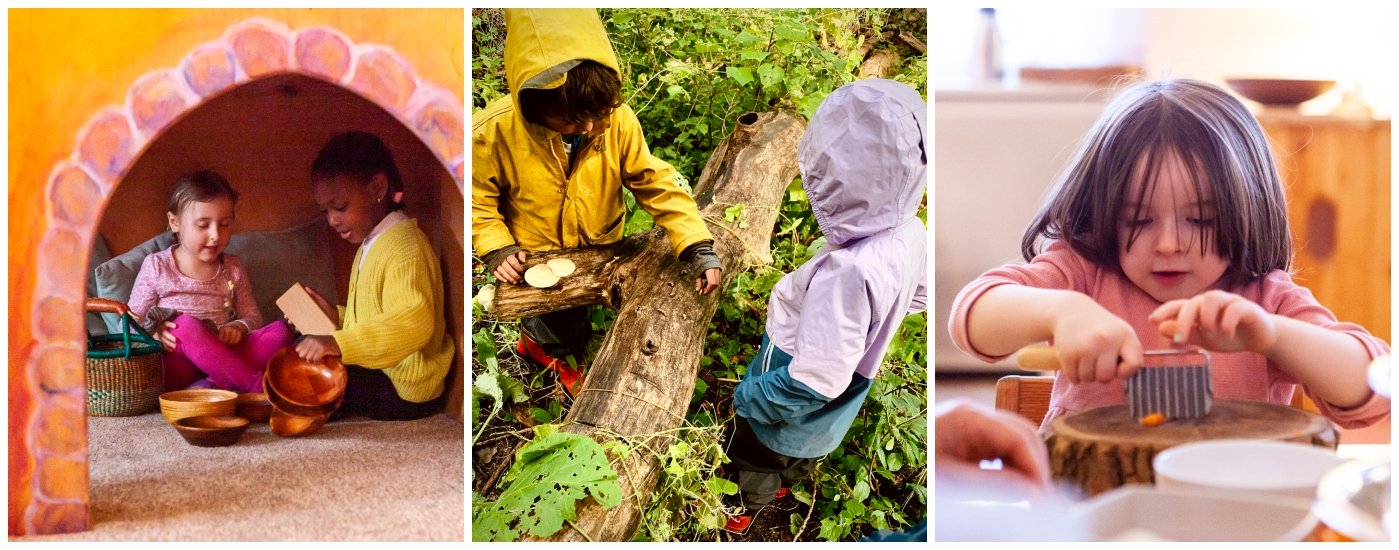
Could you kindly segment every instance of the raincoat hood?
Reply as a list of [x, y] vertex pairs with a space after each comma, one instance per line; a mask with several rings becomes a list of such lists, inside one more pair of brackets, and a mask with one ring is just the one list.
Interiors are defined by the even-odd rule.
[[594, 9], [531, 9], [504, 9], [507, 30], [504, 51], [508, 83], [512, 99], [518, 104], [518, 92], [525, 88], [552, 89], [562, 85], [566, 81], [567, 71], [585, 60], [595, 61], [620, 73], [618, 61], [602, 22]]
[[924, 147], [924, 130], [926, 126], [926, 105], [915, 90], [899, 82], [883, 79], [866, 79], [842, 86], [825, 99], [813, 116], [798, 146], [798, 161], [809, 202], [828, 243], [839, 245], [896, 228], [916, 215], [926, 188], [926, 155]]

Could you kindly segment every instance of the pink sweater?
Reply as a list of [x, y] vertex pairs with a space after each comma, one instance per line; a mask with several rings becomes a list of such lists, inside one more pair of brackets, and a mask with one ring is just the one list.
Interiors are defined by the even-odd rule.
[[[209, 280], [201, 281], [185, 276], [176, 267], [172, 248], [148, 255], [145, 259], [134, 283], [128, 304], [134, 315], [141, 317], [152, 307], [160, 306], [212, 321], [219, 326], [237, 319], [246, 323], [249, 331], [262, 327], [263, 320], [252, 293], [251, 285], [240, 259], [232, 254], [223, 253], [223, 265], [217, 274]], [[231, 303], [233, 307], [233, 318], [226, 304]]]
[[[954, 342], [962, 350], [985, 361], [992, 362], [1005, 358], [984, 355], [973, 349], [968, 339], [967, 322], [971, 307], [988, 289], [1005, 284], [1017, 284], [1039, 288], [1073, 290], [1088, 295], [1104, 308], [1127, 321], [1134, 329], [1144, 348], [1148, 350], [1172, 347], [1169, 339], [1160, 335], [1147, 316], [1161, 304], [1121, 275], [1093, 264], [1072, 251], [1063, 242], [1056, 242], [1027, 265], [1006, 265], [984, 273], [960, 292], [953, 304], [949, 327]], [[1262, 306], [1267, 311], [1354, 336], [1372, 357], [1389, 354], [1389, 345], [1356, 324], [1338, 321], [1332, 313], [1316, 301], [1309, 290], [1293, 282], [1286, 272], [1274, 271], [1262, 279], [1228, 291], [1238, 294]], [[1239, 399], [1289, 404], [1298, 381], [1259, 354], [1250, 352], [1211, 353], [1213, 391], [1215, 399]], [[1070, 384], [1063, 376], [1056, 375], [1049, 410], [1042, 427], [1056, 417], [1067, 413], [1125, 402], [1123, 382]], [[1350, 409], [1343, 409], [1322, 401], [1308, 390], [1322, 414], [1345, 428], [1369, 426], [1389, 416], [1390, 400], [1375, 394], [1363, 404]]]

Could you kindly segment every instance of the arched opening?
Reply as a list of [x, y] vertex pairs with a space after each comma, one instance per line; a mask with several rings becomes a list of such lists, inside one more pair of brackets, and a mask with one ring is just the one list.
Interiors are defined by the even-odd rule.
[[[71, 158], [55, 165], [44, 185], [42, 212], [33, 226], [19, 231], [26, 243], [36, 243], [33, 262], [12, 292], [12, 306], [27, 311], [11, 329], [10, 421], [10, 535], [47, 534], [89, 530], [88, 432], [85, 402], [82, 305], [86, 275], [83, 258], [99, 237], [118, 254], [162, 231], [165, 194], [177, 175], [193, 169], [214, 169], [223, 173], [242, 194], [234, 233], [280, 230], [315, 218], [320, 215], [309, 195], [309, 169], [317, 150], [333, 134], [352, 129], [377, 133], [389, 146], [404, 177], [407, 209], [433, 241], [443, 268], [449, 330], [456, 342], [455, 375], [448, 378], [448, 414], [461, 419], [464, 246], [462, 103], [454, 94], [419, 78], [402, 58], [383, 45], [356, 45], [333, 29], [317, 27], [293, 31], [275, 22], [254, 18], [229, 28], [224, 37], [193, 50], [178, 69], [154, 70], [136, 81], [125, 96], [127, 104], [99, 110], [78, 135]], [[354, 247], [328, 234], [339, 293], [343, 296]]]

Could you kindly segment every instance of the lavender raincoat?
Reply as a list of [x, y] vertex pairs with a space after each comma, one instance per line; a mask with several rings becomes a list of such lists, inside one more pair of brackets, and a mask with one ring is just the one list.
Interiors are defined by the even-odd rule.
[[857, 413], [889, 345], [905, 315], [926, 309], [927, 229], [916, 214], [926, 190], [926, 157], [923, 140], [927, 107], [915, 90], [893, 80], [869, 79], [846, 85], [832, 93], [820, 106], [797, 147], [804, 187], [827, 244], [795, 271], [785, 276], [772, 291], [763, 345], [735, 392], [735, 408], [769, 449], [790, 457], [813, 458], [827, 455], [840, 443]]

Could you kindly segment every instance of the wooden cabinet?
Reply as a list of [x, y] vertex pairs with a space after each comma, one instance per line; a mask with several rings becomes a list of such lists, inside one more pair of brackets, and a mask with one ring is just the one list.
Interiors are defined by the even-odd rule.
[[1294, 239], [1294, 280], [1305, 286], [1342, 321], [1355, 322], [1386, 341], [1391, 343], [1390, 306], [1391, 293], [1390, 222], [1391, 167], [1390, 122], [1386, 120], [1363, 120], [1266, 114], [1258, 117], [1272, 142], [1286, 190], [1291, 227]]

